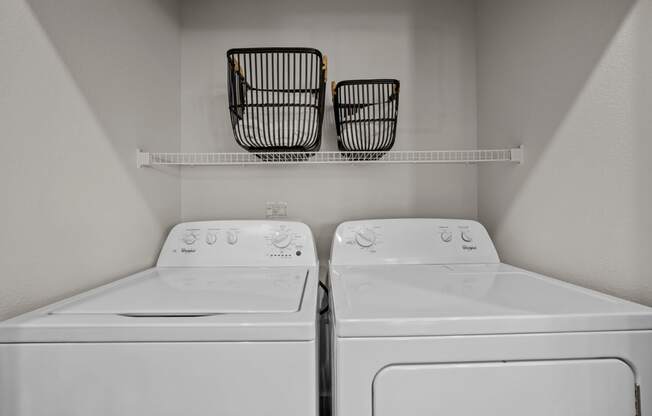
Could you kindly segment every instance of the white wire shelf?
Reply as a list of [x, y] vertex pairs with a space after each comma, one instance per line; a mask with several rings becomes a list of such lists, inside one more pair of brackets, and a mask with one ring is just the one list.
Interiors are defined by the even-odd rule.
[[324, 151], [320, 152], [261, 152], [257, 153], [243, 152], [213, 153], [171, 153], [137, 151], [137, 167], [144, 167], [161, 165], [174, 166], [212, 166], [247, 165], [297, 165], [322, 164], [468, 164], [495, 162], [503, 162], [522, 163], [524, 159], [524, 150], [521, 146], [517, 148], [482, 150], [437, 150], [415, 151], [361, 152]]

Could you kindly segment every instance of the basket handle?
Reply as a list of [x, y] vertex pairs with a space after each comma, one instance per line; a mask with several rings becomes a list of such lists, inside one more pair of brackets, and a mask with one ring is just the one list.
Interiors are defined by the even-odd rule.
[[237, 58], [232, 58], [233, 62], [233, 67], [234, 71], [238, 73], [241, 77], [241, 78], [245, 79], [244, 69], [241, 67]]
[[399, 94], [400, 90], [400, 89], [399, 85], [394, 84], [393, 89], [391, 90], [393, 90], [392, 94], [388, 97], [388, 102], [390, 102], [396, 100]]

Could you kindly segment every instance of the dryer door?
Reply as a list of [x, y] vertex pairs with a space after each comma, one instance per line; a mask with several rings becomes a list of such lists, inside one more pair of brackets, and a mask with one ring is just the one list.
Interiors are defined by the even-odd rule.
[[441, 415], [470, 416], [484, 415], [491, 416], [630, 416], [635, 414], [635, 379], [632, 369], [622, 361], [615, 359], [532, 361], [418, 365], [399, 365], [387, 367], [379, 372], [373, 384], [374, 416], [437, 416]]

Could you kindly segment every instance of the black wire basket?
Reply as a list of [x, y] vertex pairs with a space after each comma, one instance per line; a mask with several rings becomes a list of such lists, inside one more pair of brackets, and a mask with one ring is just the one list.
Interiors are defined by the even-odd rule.
[[395, 142], [399, 103], [400, 81], [393, 79], [367, 79], [365, 80], [348, 80], [331, 83], [336, 127], [338, 138], [338, 147], [340, 151], [351, 152], [374, 152], [364, 155], [364, 159], [377, 159], [382, 157], [384, 153], [392, 148]]
[[[322, 55], [319, 50], [308, 48], [280, 48], [248, 48], [232, 49], [227, 52], [229, 110], [235, 139], [240, 146], [251, 152], [314, 152], [320, 149], [324, 107], [325, 84], [327, 73], [327, 57]], [[308, 157], [303, 154], [295, 157], [302, 158]]]

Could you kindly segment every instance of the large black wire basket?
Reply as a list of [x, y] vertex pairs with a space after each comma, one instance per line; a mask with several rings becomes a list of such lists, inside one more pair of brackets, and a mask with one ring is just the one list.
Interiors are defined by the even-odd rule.
[[395, 143], [398, 114], [400, 82], [394, 79], [368, 79], [364, 80], [347, 80], [332, 84], [332, 92], [339, 151], [374, 152], [364, 158], [379, 158], [383, 156], [383, 152], [389, 151]]
[[327, 59], [319, 50], [308, 48], [280, 48], [250, 48], [232, 49], [227, 52], [229, 109], [235, 140], [242, 147], [251, 152], [313, 152], [320, 149], [324, 109], [324, 97], [327, 72]]

